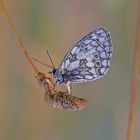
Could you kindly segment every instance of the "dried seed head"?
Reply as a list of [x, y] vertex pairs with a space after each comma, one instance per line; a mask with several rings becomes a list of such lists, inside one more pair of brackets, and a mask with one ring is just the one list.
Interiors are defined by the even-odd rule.
[[60, 91], [55, 90], [55, 85], [52, 79], [52, 78], [44, 76], [46, 75], [44, 74], [39, 72], [36, 77], [36, 78], [41, 86], [42, 86], [45, 91], [44, 98], [44, 99], [48, 104], [50, 106], [53, 108], [60, 109], [65, 109], [73, 111], [80, 110], [81, 110], [85, 108], [87, 104], [87, 100], [83, 99], [85, 98], [81, 98], [71, 95], [69, 95], [68, 92]]
[[54, 108], [61, 109], [65, 109], [73, 111], [81, 110], [85, 108], [88, 102], [84, 98], [80, 98], [72, 95], [69, 95], [68, 93], [60, 91], [57, 91], [59, 92], [55, 92], [57, 93], [52, 95], [45, 94], [44, 97], [45, 100], [49, 105], [50, 106]]

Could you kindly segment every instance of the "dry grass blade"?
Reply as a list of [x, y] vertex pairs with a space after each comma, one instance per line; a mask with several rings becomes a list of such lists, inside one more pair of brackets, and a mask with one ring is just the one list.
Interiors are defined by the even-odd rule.
[[[136, 98], [138, 87], [138, 78], [140, 66], [140, 11], [139, 9], [139, 14], [137, 26], [136, 35], [135, 45], [133, 59], [132, 73], [131, 88], [130, 103], [129, 113], [128, 122], [127, 134], [127, 138], [125, 139], [129, 140], [132, 140], [133, 139], [132, 135], [133, 136], [134, 118], [135, 112], [134, 113], [135, 109]], [[140, 3], [139, 1], [139, 5], [140, 7]]]
[[61, 91], [57, 91], [55, 88], [55, 85], [53, 81], [50, 77], [46, 77], [45, 74], [39, 72], [36, 77], [39, 83], [43, 88], [45, 92], [44, 97], [45, 100], [49, 105], [50, 106], [57, 109], [65, 109], [73, 111], [80, 110], [84, 109], [85, 108], [87, 104], [87, 100], [71, 95], [68, 94], [68, 92]]
[[26, 56], [27, 60], [31, 66], [35, 73], [38, 73], [38, 70], [32, 61], [26, 49], [25, 48], [24, 44], [20, 37], [19, 33], [17, 31], [11, 16], [4, 2], [4, 0], [0, 0], [0, 8], [2, 9], [3, 13], [4, 16], [13, 34], [15, 38], [19, 48], [21, 49], [25, 56]]

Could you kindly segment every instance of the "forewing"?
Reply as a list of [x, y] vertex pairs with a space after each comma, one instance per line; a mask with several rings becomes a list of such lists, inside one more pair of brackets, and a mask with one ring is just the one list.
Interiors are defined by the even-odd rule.
[[112, 56], [112, 52], [113, 50], [111, 38], [109, 31], [105, 28], [101, 27], [100, 28], [96, 28], [95, 30], [91, 32], [80, 40], [65, 56], [61, 64], [60, 65], [60, 71], [68, 77], [67, 81], [68, 80], [74, 83], [76, 82], [77, 83], [92, 81], [100, 78], [107, 74], [110, 64], [110, 60]]

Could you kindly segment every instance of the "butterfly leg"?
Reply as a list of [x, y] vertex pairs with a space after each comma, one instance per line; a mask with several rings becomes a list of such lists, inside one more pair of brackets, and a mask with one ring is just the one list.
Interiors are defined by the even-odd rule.
[[72, 86], [71, 82], [67, 82], [66, 85], [68, 94], [72, 94]]

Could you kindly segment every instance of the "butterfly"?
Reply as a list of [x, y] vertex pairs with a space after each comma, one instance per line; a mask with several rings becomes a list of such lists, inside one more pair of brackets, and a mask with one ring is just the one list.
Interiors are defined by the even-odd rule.
[[56, 83], [59, 84], [66, 84], [68, 88], [69, 93], [70, 91], [70, 84], [73, 83], [82, 83], [87, 82], [94, 81], [101, 78], [105, 75], [107, 74], [109, 69], [113, 51], [113, 47], [110, 33], [109, 33], [108, 29], [107, 29], [103, 27], [99, 27], [94, 30], [85, 36], [78, 42], [74, 45], [74, 47], [70, 49], [64, 57], [58, 68], [55, 67], [49, 54], [47, 50], [47, 52], [52, 64], [52, 66], [46, 65], [51, 68], [52, 68], [52, 71], [48, 73], [50, 74], [56, 78]]

